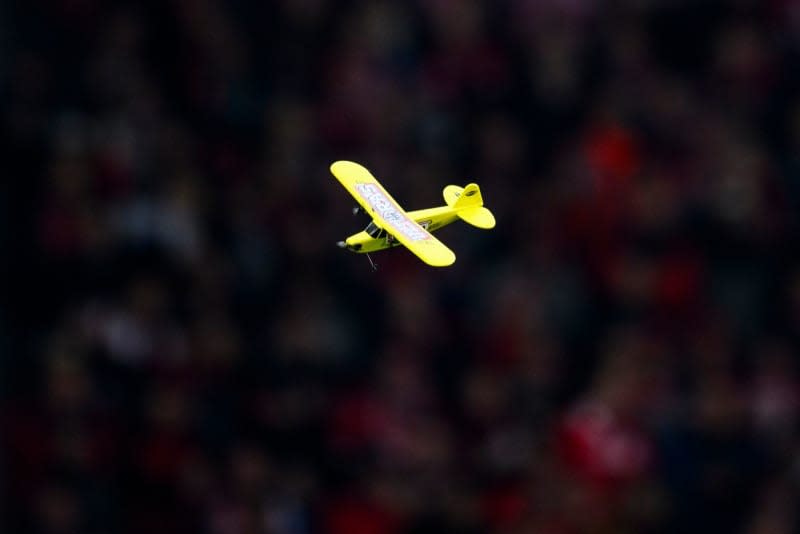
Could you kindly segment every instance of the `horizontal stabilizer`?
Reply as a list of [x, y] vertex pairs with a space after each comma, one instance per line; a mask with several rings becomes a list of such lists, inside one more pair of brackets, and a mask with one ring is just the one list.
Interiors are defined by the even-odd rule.
[[456, 215], [463, 220], [468, 223], [479, 228], [488, 229], [493, 228], [496, 223], [492, 212], [483, 206], [483, 201], [480, 189], [477, 184], [472, 183], [463, 188], [458, 186], [452, 185], [446, 186], [443, 192], [444, 199], [448, 206], [454, 208]]
[[484, 229], [490, 229], [494, 227], [496, 223], [495, 219], [491, 211], [486, 208], [481, 206], [477, 206], [460, 210], [456, 212], [457, 216], [466, 222], [476, 227]]

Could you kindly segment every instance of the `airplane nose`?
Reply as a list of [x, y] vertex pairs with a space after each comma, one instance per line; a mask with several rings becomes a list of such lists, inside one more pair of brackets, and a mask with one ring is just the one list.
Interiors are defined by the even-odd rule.
[[346, 246], [346, 243], [343, 241], [339, 241], [336, 243], [338, 247], [343, 248], [347, 247]]

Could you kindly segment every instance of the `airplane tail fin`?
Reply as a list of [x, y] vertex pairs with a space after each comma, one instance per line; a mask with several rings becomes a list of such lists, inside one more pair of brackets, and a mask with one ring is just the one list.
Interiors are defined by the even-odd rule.
[[492, 213], [487, 208], [483, 207], [483, 201], [480, 190], [477, 184], [472, 183], [463, 188], [453, 185], [446, 186], [443, 192], [444, 198], [448, 206], [455, 208], [457, 216], [466, 222], [479, 228], [489, 229], [495, 227], [495, 219]]

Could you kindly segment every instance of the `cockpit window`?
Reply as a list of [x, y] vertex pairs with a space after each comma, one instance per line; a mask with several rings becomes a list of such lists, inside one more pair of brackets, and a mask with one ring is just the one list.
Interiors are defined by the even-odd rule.
[[368, 226], [366, 227], [365, 232], [373, 238], [380, 238], [383, 234], [383, 230], [377, 226], [374, 222], [370, 222]]

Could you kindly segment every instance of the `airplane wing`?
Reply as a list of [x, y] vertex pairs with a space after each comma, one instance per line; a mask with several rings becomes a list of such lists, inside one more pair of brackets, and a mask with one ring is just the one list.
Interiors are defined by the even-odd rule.
[[376, 224], [391, 234], [402, 244], [426, 263], [433, 266], [450, 266], [455, 260], [455, 253], [412, 219], [408, 215], [389, 194], [366, 168], [356, 163], [348, 161], [336, 161], [329, 167], [332, 173], [350, 193], [366, 212], [372, 216]]

